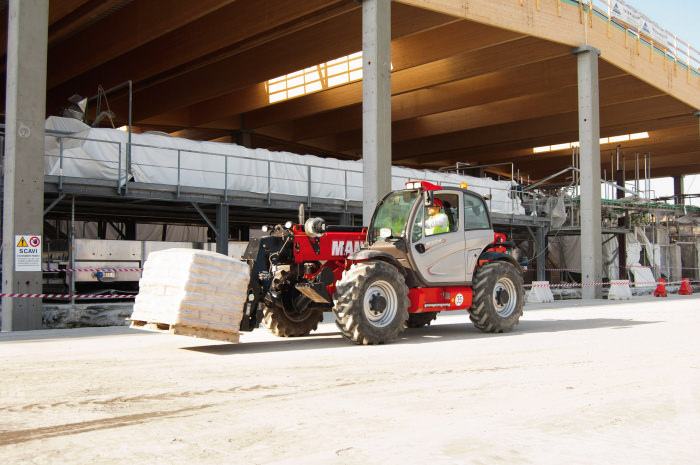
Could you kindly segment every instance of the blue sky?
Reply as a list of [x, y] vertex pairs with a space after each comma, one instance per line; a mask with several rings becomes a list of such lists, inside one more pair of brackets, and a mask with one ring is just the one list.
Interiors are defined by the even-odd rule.
[[[635, 8], [683, 41], [690, 44], [694, 49], [700, 51], [700, 0], [623, 0]], [[670, 178], [652, 180], [652, 186], [657, 196], [673, 194], [673, 184]], [[685, 176], [684, 185], [686, 193], [700, 193], [700, 175]], [[686, 203], [700, 206], [700, 199], [694, 199]]]
[[656, 22], [662, 27], [673, 34], [680, 39], [688, 43], [696, 50], [700, 50], [700, 28], [698, 22], [700, 19], [700, 0], [624, 0], [627, 4], [631, 5]]

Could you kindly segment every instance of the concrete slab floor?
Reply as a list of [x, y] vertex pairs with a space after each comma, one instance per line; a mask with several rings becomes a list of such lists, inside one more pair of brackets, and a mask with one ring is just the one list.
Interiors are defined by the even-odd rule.
[[628, 302], [566, 301], [526, 306], [525, 314], [513, 333], [498, 335], [484, 334], [473, 328], [464, 312], [442, 315], [428, 328], [407, 330], [397, 343], [372, 347], [351, 346], [340, 337], [331, 321], [322, 323], [311, 337], [278, 340], [263, 329], [243, 334], [238, 345], [132, 330], [122, 327], [47, 330], [0, 334], [0, 455], [3, 463], [278, 464], [495, 464], [612, 464], [700, 464], [700, 295], [661, 298], [637, 297]]

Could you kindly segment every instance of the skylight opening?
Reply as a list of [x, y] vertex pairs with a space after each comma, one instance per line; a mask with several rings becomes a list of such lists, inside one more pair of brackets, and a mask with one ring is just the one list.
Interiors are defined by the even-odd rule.
[[359, 52], [339, 58], [302, 70], [269, 80], [265, 83], [270, 103], [274, 103], [301, 96], [360, 80], [362, 79], [362, 52]]
[[[600, 144], [602, 145], [610, 143], [617, 143], [625, 141], [637, 140], [647, 138], [649, 137], [648, 132], [640, 132], [642, 133], [629, 134], [604, 138], [600, 138]], [[559, 144], [548, 146], [542, 146], [533, 148], [533, 153], [540, 153], [563, 150], [575, 147], [580, 147], [580, 142], [574, 142]]]

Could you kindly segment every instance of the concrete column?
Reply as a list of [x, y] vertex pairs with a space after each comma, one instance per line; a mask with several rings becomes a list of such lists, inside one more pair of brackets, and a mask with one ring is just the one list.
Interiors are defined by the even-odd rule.
[[216, 241], [216, 252], [221, 254], [228, 255], [229, 220], [229, 206], [225, 204], [218, 204], [216, 208], [216, 228], [217, 232]]
[[581, 183], [581, 253], [583, 298], [602, 298], [602, 286], [585, 285], [589, 283], [600, 283], [602, 279], [601, 191], [600, 183], [601, 175], [598, 69], [598, 57], [601, 52], [589, 45], [571, 50], [577, 56], [578, 70], [578, 101]]
[[[48, 21], [48, 10], [49, 0], [10, 0], [8, 18], [6, 98], [6, 135], [4, 169], [3, 216], [2, 292], [7, 293], [40, 293], [42, 288], [42, 271], [15, 271], [15, 235], [42, 235], [43, 227], [44, 180], [44, 133]], [[2, 331], [42, 329], [41, 298], [2, 298]]]
[[363, 91], [363, 202], [363, 224], [368, 225], [378, 200], [391, 190], [391, 84], [390, 68], [391, 52], [391, 31], [390, 0], [362, 0]]
[[673, 177], [674, 187], [674, 203], [680, 205], [686, 204], [683, 197], [684, 191], [684, 175], [678, 175]]

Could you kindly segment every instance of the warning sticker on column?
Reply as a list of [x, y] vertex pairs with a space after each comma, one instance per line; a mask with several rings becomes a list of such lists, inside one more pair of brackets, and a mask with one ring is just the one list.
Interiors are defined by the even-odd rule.
[[42, 253], [41, 240], [41, 236], [33, 235], [16, 235], [15, 244], [15, 271], [41, 271], [41, 259]]

